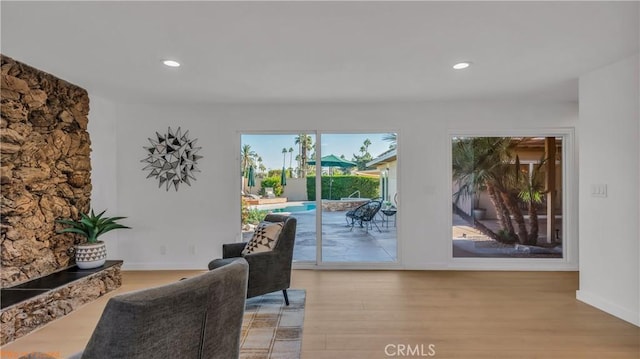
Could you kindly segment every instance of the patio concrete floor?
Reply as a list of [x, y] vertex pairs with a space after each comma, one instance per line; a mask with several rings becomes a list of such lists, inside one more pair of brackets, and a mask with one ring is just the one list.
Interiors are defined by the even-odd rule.
[[[511, 258], [562, 258], [562, 245], [561, 241], [555, 241], [551, 244], [546, 244], [546, 218], [539, 219], [540, 233], [538, 239], [538, 243], [543, 247], [521, 246], [514, 244], [509, 245], [496, 242], [472, 227], [458, 215], [453, 214], [453, 258], [472, 257]], [[500, 228], [498, 220], [482, 220], [482, 223], [493, 231], [497, 232]], [[562, 218], [556, 218], [556, 228], [562, 229]]]
[[[386, 217], [379, 212], [376, 217], [375, 222], [381, 231], [379, 232], [375, 225], [367, 230], [357, 225], [352, 229], [345, 219], [346, 211], [322, 211], [322, 235], [323, 239], [322, 252], [323, 262], [358, 263], [368, 262], [377, 263], [391, 263], [397, 261], [397, 233], [394, 216]], [[491, 240], [474, 229], [458, 216], [454, 214], [453, 221], [453, 257], [535, 257], [562, 258], [561, 243], [554, 248], [543, 249], [542, 253], [523, 253], [517, 250], [514, 245], [503, 245]], [[294, 249], [294, 262], [316, 262], [316, 210], [284, 213], [292, 216], [297, 219], [296, 239]], [[485, 220], [484, 224], [495, 230], [499, 227], [495, 220]], [[243, 236], [245, 241], [250, 239], [254, 232], [245, 232]], [[545, 229], [546, 219], [540, 219], [540, 227]], [[282, 205], [263, 208], [268, 209], [282, 208]], [[299, 205], [303, 202], [289, 202], [288, 205]], [[540, 241], [544, 242], [546, 236], [541, 232]], [[558, 220], [558, 229], [562, 222]]]
[[[390, 217], [390, 222], [383, 221], [383, 214], [377, 214], [375, 222], [382, 232], [379, 232], [375, 225], [367, 231], [356, 224], [352, 231], [345, 218], [346, 211], [338, 211], [334, 212], [322, 211], [322, 218], [322, 253], [323, 262], [395, 262], [397, 258], [397, 235], [394, 218]], [[294, 262], [316, 262], [316, 210], [293, 212], [289, 214], [297, 219], [296, 239], [294, 249]], [[248, 231], [245, 235], [245, 240], [249, 240], [252, 233]]]
[[[367, 230], [356, 224], [353, 229], [348, 225], [345, 217], [346, 211], [338, 211], [334, 212], [322, 211], [322, 257], [324, 262], [395, 262], [397, 258], [397, 237], [392, 216], [390, 223], [383, 223], [381, 214], [376, 216], [376, 223], [382, 232], [379, 232], [375, 225]], [[316, 261], [316, 211], [292, 212], [291, 215], [298, 219], [294, 257], [294, 261]]]

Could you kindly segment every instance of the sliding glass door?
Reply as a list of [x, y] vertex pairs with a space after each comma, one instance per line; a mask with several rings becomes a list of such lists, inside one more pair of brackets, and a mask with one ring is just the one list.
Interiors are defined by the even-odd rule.
[[241, 135], [240, 162], [242, 215], [242, 233], [245, 241], [251, 238], [255, 226], [270, 212], [294, 216], [297, 220], [296, 242], [294, 248], [294, 262], [315, 264], [348, 263], [392, 263], [397, 261], [397, 223], [399, 215], [397, 180], [397, 136], [393, 133], [323, 134], [309, 133], [297, 133], [275, 134], [256, 133]]

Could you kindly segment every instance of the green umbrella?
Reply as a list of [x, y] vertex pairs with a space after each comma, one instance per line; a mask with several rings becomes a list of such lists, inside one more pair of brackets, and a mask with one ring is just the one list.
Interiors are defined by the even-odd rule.
[[[336, 156], [332, 154], [321, 158], [321, 167], [336, 167], [345, 168], [354, 167], [358, 165], [353, 162], [345, 160]], [[310, 165], [315, 165], [317, 161], [313, 160], [306, 162]]]
[[253, 166], [250, 166], [248, 172], [248, 176], [247, 185], [249, 188], [249, 193], [251, 193], [251, 188], [255, 186], [255, 172]]
[[286, 186], [286, 172], [285, 167], [283, 167], [281, 175], [281, 184], [282, 186]]
[[[332, 177], [331, 167], [348, 168], [357, 166], [357, 164], [353, 162], [345, 160], [336, 156], [332, 154], [321, 158], [321, 167], [330, 167], [330, 176]], [[330, 178], [329, 183], [329, 200], [332, 196], [332, 183], [334, 179]], [[314, 160], [306, 162], [310, 165], [315, 165], [316, 161]]]

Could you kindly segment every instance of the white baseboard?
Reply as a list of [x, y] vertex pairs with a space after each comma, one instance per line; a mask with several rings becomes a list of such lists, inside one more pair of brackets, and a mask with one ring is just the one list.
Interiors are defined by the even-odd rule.
[[576, 299], [614, 316], [640, 327], [640, 312], [635, 312], [619, 306], [603, 298], [592, 293], [581, 290], [576, 290]]
[[525, 258], [453, 258], [447, 265], [447, 270], [467, 270], [490, 271], [578, 271], [578, 265], [561, 259]]

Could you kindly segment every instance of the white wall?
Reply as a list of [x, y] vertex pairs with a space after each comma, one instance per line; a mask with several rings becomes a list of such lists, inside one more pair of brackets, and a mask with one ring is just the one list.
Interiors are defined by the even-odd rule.
[[[119, 215], [117, 195], [117, 175], [116, 150], [117, 146], [116, 131], [116, 107], [113, 102], [97, 96], [91, 96], [88, 129], [91, 141], [92, 186], [91, 205], [97, 211], [107, 210], [106, 215], [111, 216]], [[107, 244], [108, 259], [119, 259], [118, 236], [127, 234], [119, 231], [111, 231], [100, 238]], [[126, 219], [121, 223], [126, 223]]]
[[[448, 154], [450, 150], [449, 136], [452, 131], [462, 129], [473, 131], [512, 131], [575, 126], [577, 122], [577, 104], [457, 103], [444, 103], [296, 105], [216, 105], [209, 106], [117, 105], [117, 195], [118, 213], [130, 217], [130, 223], [135, 229], [120, 233], [120, 258], [125, 259], [125, 269], [205, 268], [208, 261], [221, 255], [221, 243], [239, 240], [239, 188], [238, 173], [240, 146], [239, 136], [241, 131], [283, 131], [297, 133], [314, 130], [346, 132], [379, 131], [399, 133], [399, 202], [402, 215], [398, 219], [401, 266], [409, 269], [454, 268], [578, 269], [575, 257], [569, 262], [539, 261], [532, 265], [524, 260], [484, 260], [485, 265], [452, 260], [450, 217], [451, 185]], [[165, 131], [168, 126], [187, 128], [202, 148], [201, 173], [191, 187], [183, 187], [177, 192], [158, 189], [157, 183], [145, 177], [140, 160], [146, 156], [143, 148], [155, 131]], [[161, 247], [166, 248], [166, 254], [161, 254]]]
[[[640, 135], [638, 55], [592, 72], [580, 77], [580, 106], [579, 131], [580, 155], [579, 188], [580, 287], [576, 298], [640, 326], [640, 286], [639, 247], [640, 231], [639, 222], [640, 208], [639, 185], [640, 181], [639, 164], [640, 151], [639, 142]], [[591, 189], [594, 184], [607, 184], [607, 198], [592, 197]]]

